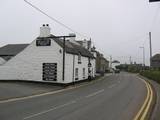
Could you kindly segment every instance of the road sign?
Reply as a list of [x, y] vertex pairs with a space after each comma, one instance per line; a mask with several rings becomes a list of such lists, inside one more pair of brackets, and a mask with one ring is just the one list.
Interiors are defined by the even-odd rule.
[[149, 2], [160, 2], [160, 0], [149, 0]]

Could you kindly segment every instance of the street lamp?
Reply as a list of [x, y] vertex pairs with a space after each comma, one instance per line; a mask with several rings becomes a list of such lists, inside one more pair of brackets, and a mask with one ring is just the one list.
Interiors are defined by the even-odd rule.
[[140, 47], [142, 50], [143, 48], [143, 65], [145, 68], [145, 48], [144, 47]]

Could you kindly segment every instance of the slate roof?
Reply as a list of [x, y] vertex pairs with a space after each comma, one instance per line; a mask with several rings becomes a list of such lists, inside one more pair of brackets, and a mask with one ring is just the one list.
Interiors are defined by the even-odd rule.
[[[85, 57], [87, 57], [94, 58], [93, 54], [85, 48], [79, 45], [78, 45], [66, 40], [65, 44], [66, 42], [66, 46], [64, 47], [66, 47], [66, 51], [67, 53], [79, 55], [80, 54]], [[52, 38], [53, 40], [63, 48], [63, 40], [55, 38], [54, 39]], [[52, 35], [51, 35], [50, 37], [55, 37]]]
[[14, 56], [20, 52], [30, 44], [9, 44], [7, 45], [6, 45], [2, 47], [0, 47], [0, 56]]
[[81, 41], [75, 41], [77, 42], [81, 45], [83, 45], [83, 42]]
[[[0, 56], [14, 56], [26, 48], [29, 44], [9, 44], [7, 45], [6, 45], [0, 48]], [[80, 54], [83, 56], [87, 57], [94, 58], [94, 57], [88, 50], [81, 46], [73, 43], [69, 41], [66, 40], [66, 44], [65, 48], [66, 46], [66, 51], [67, 53], [79, 55]], [[63, 48], [63, 40], [55, 38], [54, 39], [52, 38], [53, 40]], [[52, 34], [51, 37], [54, 37]]]
[[160, 54], [157, 54], [153, 56], [152, 59], [153, 60], [160, 60]]

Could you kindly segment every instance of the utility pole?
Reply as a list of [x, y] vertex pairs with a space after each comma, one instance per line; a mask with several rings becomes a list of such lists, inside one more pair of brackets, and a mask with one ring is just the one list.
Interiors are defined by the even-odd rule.
[[74, 35], [71, 35], [67, 36], [55, 36], [47, 37], [45, 38], [50, 38], [57, 39], [55, 38], [60, 39], [62, 38], [63, 40], [63, 62], [62, 75], [62, 79], [64, 82], [65, 78], [65, 59], [66, 45], [66, 38], [77, 37]]
[[152, 39], [151, 32], [149, 32], [149, 40], [150, 52], [150, 66], [151, 68], [151, 64], [152, 54]]
[[63, 82], [65, 78], [65, 58], [66, 46], [65, 44], [66, 40], [66, 36], [63, 36], [63, 67], [62, 78]]
[[130, 55], [129, 62], [130, 60], [130, 66], [132, 63], [132, 57]]
[[112, 56], [110, 56], [110, 69], [112, 69]]

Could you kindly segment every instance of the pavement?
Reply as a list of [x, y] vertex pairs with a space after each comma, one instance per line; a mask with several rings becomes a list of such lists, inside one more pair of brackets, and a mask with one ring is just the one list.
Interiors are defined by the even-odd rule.
[[47, 84], [38, 83], [26, 82], [9, 82], [1, 81], [0, 84], [0, 100], [4, 100], [16, 98], [22, 97], [29, 96], [37, 94], [40, 94], [52, 91], [55, 91], [63, 88], [64, 87], [57, 86], [50, 84], [51, 85]]
[[[146, 86], [136, 75], [132, 74], [125, 73], [117, 74], [105, 77], [101, 80], [92, 83], [92, 82], [83, 86], [74, 88], [69, 88], [60, 92], [55, 93], [51, 94], [47, 94], [40, 96], [27, 98], [25, 99], [16, 100], [9, 102], [4, 102], [0, 103], [0, 120], [133, 120], [137, 114], [144, 102], [147, 94], [147, 90]], [[20, 90], [23, 91], [23, 88]]]

